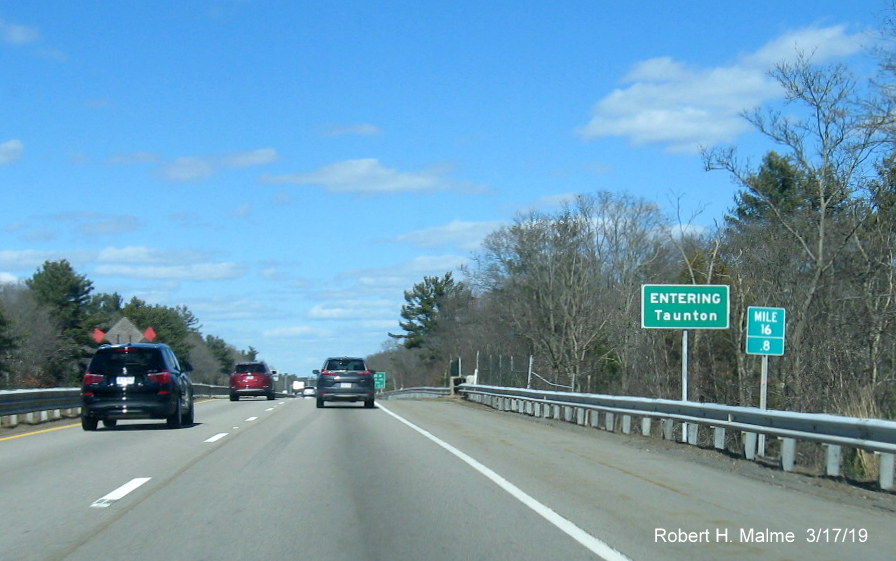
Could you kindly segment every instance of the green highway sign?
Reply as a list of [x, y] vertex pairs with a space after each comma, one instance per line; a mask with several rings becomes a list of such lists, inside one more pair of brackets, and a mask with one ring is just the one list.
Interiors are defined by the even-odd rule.
[[382, 372], [376, 371], [374, 374], [375, 389], [385, 389], [386, 385], [386, 372]]
[[642, 328], [665, 329], [727, 329], [729, 325], [729, 285], [688, 285], [658, 284], [656, 285], [642, 285]]
[[748, 307], [747, 314], [746, 354], [771, 355], [780, 356], [784, 354], [786, 312], [785, 308]]

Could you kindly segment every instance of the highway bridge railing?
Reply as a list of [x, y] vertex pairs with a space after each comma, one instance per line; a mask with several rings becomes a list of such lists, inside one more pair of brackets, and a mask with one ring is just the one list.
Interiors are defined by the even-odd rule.
[[794, 471], [797, 441], [810, 441], [826, 446], [826, 476], [840, 477], [844, 447], [872, 452], [878, 457], [879, 487], [885, 490], [892, 490], [894, 481], [894, 456], [896, 452], [896, 422], [892, 421], [812, 413], [803, 413], [682, 401], [633, 397], [536, 390], [468, 384], [463, 384], [456, 390], [471, 401], [501, 410], [538, 417], [557, 419], [582, 425], [631, 434], [633, 420], [640, 420], [640, 433], [645, 436], [651, 436], [652, 421], [659, 420], [662, 438], [697, 445], [700, 428], [712, 430], [713, 447], [720, 450], [727, 449], [726, 431], [739, 431], [743, 456], [750, 460], [765, 459], [765, 437], [780, 438], [780, 467], [786, 471]]

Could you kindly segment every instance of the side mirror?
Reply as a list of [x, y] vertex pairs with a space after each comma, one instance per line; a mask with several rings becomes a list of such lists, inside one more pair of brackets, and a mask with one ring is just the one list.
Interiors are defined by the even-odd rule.
[[321, 371], [316, 369], [312, 371], [312, 374], [320, 376], [320, 372]]
[[188, 372], [192, 372], [194, 369], [191, 363], [187, 361], [183, 361], [182, 364], [184, 371]]

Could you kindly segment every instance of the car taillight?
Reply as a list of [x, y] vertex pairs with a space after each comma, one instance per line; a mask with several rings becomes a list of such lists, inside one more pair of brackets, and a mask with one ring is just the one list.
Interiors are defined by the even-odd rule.
[[371, 376], [375, 373], [373, 371], [369, 370], [367, 371], [361, 372], [360, 375], [365, 376]]
[[320, 374], [322, 376], [332, 376], [336, 375], [336, 372], [332, 371], [323, 370]]
[[147, 375], [148, 379], [152, 382], [162, 384], [171, 384], [171, 374], [166, 371], [162, 371], [164, 372], [151, 373]]
[[104, 376], [100, 374], [96, 374], [88, 372], [89, 373], [85, 373], [83, 380], [83, 385], [90, 385], [100, 383], [104, 380]]

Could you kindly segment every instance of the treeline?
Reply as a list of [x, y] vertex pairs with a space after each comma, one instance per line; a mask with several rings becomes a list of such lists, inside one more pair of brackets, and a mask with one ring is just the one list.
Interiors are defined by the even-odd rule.
[[191, 377], [196, 382], [224, 385], [235, 361], [256, 359], [257, 351], [251, 347], [245, 351], [238, 350], [217, 336], [201, 334], [199, 320], [184, 306], [171, 307], [149, 304], [135, 296], [126, 302], [118, 293], [93, 293], [93, 283], [85, 276], [77, 273], [68, 261], [47, 261], [24, 283], [0, 285], [0, 389], [53, 387], [78, 385], [87, 363], [97, 345], [92, 336], [95, 329], [106, 332], [124, 316], [142, 330], [152, 326], [157, 335], [156, 341], [166, 343], [182, 358], [186, 358], [195, 367]]
[[[640, 292], [643, 283], [727, 284], [731, 295], [731, 329], [689, 332], [689, 396], [691, 400], [750, 406], [759, 405], [760, 358], [745, 354], [745, 317], [747, 306], [784, 307], [787, 311], [786, 355], [772, 358], [768, 407], [882, 418], [896, 418], [896, 134], [893, 53], [881, 53], [881, 75], [874, 84], [859, 84], [844, 66], [818, 66], [805, 56], [777, 67], [772, 74], [786, 94], [786, 107], [744, 113], [744, 117], [777, 147], [757, 163], [742, 162], [735, 147], [706, 150], [702, 158], [707, 170], [723, 170], [736, 184], [736, 195], [729, 213], [711, 230], [693, 228], [694, 217], [669, 216], [652, 202], [617, 193], [586, 194], [554, 213], [533, 212], [488, 235], [459, 282], [450, 275], [425, 279], [405, 294], [402, 329], [392, 346], [372, 358], [380, 368], [393, 370], [396, 384], [441, 383], [459, 357], [468, 375], [479, 360], [480, 383], [527, 384], [525, 358], [534, 354], [536, 371], [550, 381], [586, 391], [680, 399], [681, 332], [641, 329]], [[512, 371], [507, 366], [511, 355], [517, 360]]]

